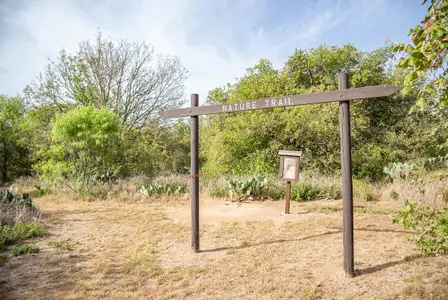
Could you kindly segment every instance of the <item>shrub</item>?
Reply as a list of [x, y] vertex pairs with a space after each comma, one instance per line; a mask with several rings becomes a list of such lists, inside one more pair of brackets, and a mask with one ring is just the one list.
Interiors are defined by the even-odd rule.
[[205, 180], [200, 180], [200, 191], [203, 192], [208, 192], [211, 197], [220, 198], [225, 198], [229, 197], [229, 182], [228, 178], [224, 177], [220, 177], [212, 179], [208, 178], [209, 179], [205, 178]]
[[341, 186], [339, 185], [331, 185], [326, 187], [325, 194], [326, 197], [325, 198], [337, 200], [342, 198], [342, 193]]
[[297, 184], [293, 184], [291, 188], [291, 199], [294, 200], [298, 201], [311, 200], [319, 198], [321, 191], [320, 187], [314, 184], [313, 184], [306, 182], [302, 182]]
[[43, 196], [46, 192], [45, 188], [41, 187], [43, 186], [39, 184], [37, 184], [33, 186], [36, 188], [35, 196], [34, 194], [35, 197], [39, 197]]
[[[255, 177], [225, 178], [217, 178], [214, 180], [204, 181], [200, 181], [200, 185], [201, 192], [208, 191], [211, 197], [225, 198], [229, 197], [241, 200], [251, 197], [256, 198], [268, 197], [275, 200], [284, 199], [286, 192], [286, 182], [282, 181], [277, 178], [269, 178], [262, 176], [253, 176]], [[292, 183], [291, 199], [298, 201], [321, 199], [341, 199], [341, 187], [332, 180], [327, 178], [316, 178], [306, 177], [305, 182]], [[188, 179], [184, 176], [171, 176], [169, 177], [160, 177], [141, 185], [140, 193], [148, 197], [154, 195], [177, 195], [187, 193], [189, 189]]]
[[23, 223], [18, 223], [11, 227], [6, 225], [0, 227], [0, 250], [6, 249], [6, 246], [15, 244], [21, 241], [29, 238], [36, 237], [43, 235], [47, 232], [46, 228], [41, 224], [36, 222], [27, 222]]
[[391, 161], [393, 154], [385, 145], [379, 145], [375, 143], [364, 143], [360, 148], [353, 152], [353, 177], [357, 179], [361, 179], [368, 182], [374, 182], [380, 180], [383, 175], [382, 173], [385, 160], [387, 162]]
[[15, 197], [14, 200], [15, 201], [26, 206], [31, 208], [34, 207], [34, 203], [32, 198], [26, 193], [22, 194], [20, 194]]
[[441, 210], [434, 209], [407, 201], [405, 203], [405, 209], [397, 212], [393, 220], [394, 223], [402, 223], [406, 229], [414, 229], [419, 233], [410, 240], [414, 241], [420, 251], [425, 254], [434, 253], [444, 253], [448, 252], [448, 207]]
[[266, 192], [268, 197], [275, 200], [284, 199], [286, 194], [286, 191], [285, 182], [277, 180], [278, 181], [273, 181], [269, 184]]
[[23, 245], [18, 247], [14, 247], [10, 252], [11, 255], [16, 256], [32, 253], [38, 253], [40, 250], [40, 248], [34, 245], [29, 244], [25, 244]]
[[356, 178], [353, 182], [353, 196], [355, 200], [360, 201], [371, 201], [375, 200], [375, 198], [374, 187], [372, 183], [367, 182], [364, 180], [356, 180]]
[[25, 206], [30, 207], [34, 207], [34, 203], [31, 197], [27, 194], [22, 194], [14, 195], [13, 192], [13, 187], [12, 185], [9, 189], [5, 190], [0, 190], [0, 202], [16, 202]]
[[291, 191], [291, 199], [297, 201], [306, 201], [320, 199], [340, 199], [341, 195], [341, 190], [339, 186], [333, 185], [320, 185], [316, 183], [310, 182], [300, 182], [298, 183], [292, 184]]
[[16, 223], [23, 222], [31, 220], [37, 220], [40, 216], [40, 211], [34, 207], [34, 203], [31, 197], [27, 194], [13, 195], [10, 190], [2, 190], [0, 193], [0, 226], [4, 225], [8, 225], [12, 226]]
[[117, 169], [116, 163], [118, 156], [118, 143], [119, 133], [118, 117], [114, 114], [106, 109], [99, 109], [88, 106], [74, 109], [61, 116], [57, 117], [52, 127], [51, 136], [51, 145], [48, 149], [44, 149], [40, 152], [45, 158], [35, 166], [40, 173], [41, 180], [50, 182], [53, 186], [66, 185], [77, 192], [84, 193], [89, 191], [92, 186], [102, 181], [107, 181], [115, 176]]
[[389, 193], [389, 197], [394, 200], [397, 200], [398, 198], [398, 194], [396, 190], [395, 189], [391, 189]]
[[227, 186], [218, 185], [214, 185], [210, 187], [210, 195], [211, 197], [222, 198], [226, 198], [228, 195], [229, 197], [229, 190]]
[[62, 250], [70, 250], [70, 251], [74, 249], [75, 245], [74, 243], [71, 243], [68, 241], [61, 240], [57, 241], [53, 241], [55, 240], [47, 242], [49, 246], [52, 246], [58, 248]]
[[[286, 195], [286, 182], [276, 179], [269, 180], [264, 177], [253, 177], [248, 179], [243, 178], [231, 180], [229, 184], [231, 188], [231, 194], [236, 195], [240, 199], [246, 198], [250, 196], [254, 197], [266, 196], [275, 200], [284, 199]], [[341, 190], [340, 186], [332, 183], [321, 183], [317, 180], [311, 178], [307, 178], [308, 181], [293, 183], [291, 185], [291, 200], [300, 201], [312, 200], [325, 198], [330, 199], [341, 199]]]
[[373, 192], [369, 190], [367, 190], [366, 192], [365, 190], [364, 196], [364, 200], [369, 201], [373, 201]]

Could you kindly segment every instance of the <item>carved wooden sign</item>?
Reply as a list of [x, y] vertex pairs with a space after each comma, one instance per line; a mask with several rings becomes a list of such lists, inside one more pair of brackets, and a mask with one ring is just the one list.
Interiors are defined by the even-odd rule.
[[373, 86], [325, 92], [319, 92], [307, 94], [268, 98], [248, 101], [228, 103], [203, 106], [190, 107], [177, 109], [172, 109], [161, 113], [162, 116], [171, 118], [203, 115], [221, 113], [228, 113], [262, 109], [266, 109], [318, 103], [333, 102], [389, 96], [398, 91], [398, 87], [390, 85], [381, 85], [377, 86]]

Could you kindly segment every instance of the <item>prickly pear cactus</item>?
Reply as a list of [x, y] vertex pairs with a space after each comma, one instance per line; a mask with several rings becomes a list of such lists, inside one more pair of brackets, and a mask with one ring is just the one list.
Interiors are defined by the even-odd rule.
[[31, 208], [32, 207], [34, 207], [34, 203], [33, 199], [28, 195], [30, 194], [25, 193], [24, 194], [20, 194], [15, 197], [14, 200], [15, 201], [24, 205]]
[[7, 203], [13, 202], [13, 201], [24, 205], [28, 207], [34, 207], [34, 203], [32, 198], [27, 194], [19, 194], [14, 196], [12, 186], [7, 190], [0, 190], [0, 202], [9, 202]]
[[13, 199], [14, 198], [12, 192], [11, 194], [10, 190], [0, 190], [0, 202], [11, 202]]

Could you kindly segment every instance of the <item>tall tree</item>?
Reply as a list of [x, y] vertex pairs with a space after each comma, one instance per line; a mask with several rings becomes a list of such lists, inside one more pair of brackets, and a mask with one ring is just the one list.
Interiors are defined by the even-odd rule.
[[36, 101], [41, 104], [56, 104], [62, 111], [66, 110], [68, 102], [83, 106], [93, 106], [99, 108], [106, 107], [118, 115], [124, 128], [141, 128], [150, 120], [157, 117], [159, 111], [179, 105], [183, 102], [184, 88], [184, 82], [187, 77], [187, 71], [176, 56], [156, 55], [153, 48], [145, 43], [131, 43], [125, 40], [120, 40], [116, 42], [103, 38], [99, 31], [96, 38], [93, 42], [88, 40], [80, 43], [77, 53], [72, 55], [63, 50], [55, 61], [51, 60], [44, 74], [39, 76], [37, 81], [26, 87], [25, 92], [29, 101]]
[[8, 97], [4, 95], [0, 95], [0, 178], [2, 182], [5, 182], [17, 175], [22, 175], [30, 170], [29, 152], [27, 138], [27, 128], [25, 120], [25, 110], [22, 99], [15, 97]]

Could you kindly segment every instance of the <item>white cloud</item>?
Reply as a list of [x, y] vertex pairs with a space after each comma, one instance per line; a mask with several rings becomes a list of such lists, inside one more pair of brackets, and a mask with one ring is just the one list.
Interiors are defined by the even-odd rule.
[[4, 21], [7, 26], [6, 32], [1, 33], [4, 41], [0, 47], [0, 93], [16, 94], [21, 92], [25, 85], [34, 80], [47, 64], [47, 57], [54, 58], [62, 48], [72, 52], [76, 51], [77, 45], [80, 41], [94, 37], [98, 27], [107, 36], [132, 40], [143, 40], [154, 46], [157, 52], [177, 55], [191, 73], [187, 83], [186, 95], [199, 92], [202, 102], [210, 89], [224, 84], [243, 74], [246, 68], [254, 64], [261, 58], [271, 59], [278, 68], [294, 48], [307, 47], [320, 35], [338, 24], [345, 16], [336, 16], [329, 8], [306, 13], [305, 18], [286, 24], [280, 19], [272, 26], [264, 26], [263, 17], [269, 9], [264, 1], [248, 0], [235, 1], [225, 0], [165, 0], [133, 1], [105, 0], [101, 1], [51, 0], [24, 1], [23, 5], [13, 8], [0, 5], [0, 11], [7, 12], [7, 17]]

